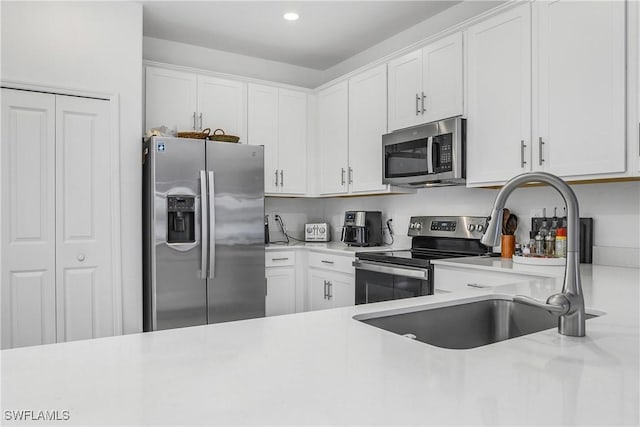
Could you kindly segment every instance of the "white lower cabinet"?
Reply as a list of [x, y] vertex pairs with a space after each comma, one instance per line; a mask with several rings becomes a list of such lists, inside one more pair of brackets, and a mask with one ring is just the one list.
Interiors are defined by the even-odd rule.
[[317, 269], [309, 269], [309, 276], [310, 298], [310, 310], [317, 310], [340, 307], [350, 306], [355, 304], [355, 283], [354, 276]]
[[267, 287], [265, 301], [265, 315], [270, 316], [295, 313], [295, 299], [296, 295], [295, 288], [295, 267], [274, 267], [266, 269], [266, 273]]
[[296, 287], [296, 251], [269, 251], [266, 253], [265, 264], [266, 291], [265, 294], [265, 315], [270, 316], [295, 313], [297, 296]]
[[308, 262], [309, 266], [307, 282], [310, 310], [317, 310], [340, 307], [350, 306], [355, 304], [355, 278], [354, 269], [351, 264], [354, 259], [352, 255], [338, 255], [321, 253], [310, 251]]
[[[556, 278], [552, 277], [539, 276], [501, 272], [486, 271], [470, 268], [435, 265], [434, 278], [434, 286], [436, 291], [447, 292], [455, 292], [478, 288], [487, 288], [504, 285], [535, 281], [538, 283], [554, 285]], [[558, 277], [562, 276], [562, 269]]]
[[1, 280], [2, 302], [2, 348], [8, 348], [114, 335], [118, 330], [120, 308], [115, 287], [118, 281], [114, 274], [117, 254], [113, 245], [113, 197], [118, 194], [110, 146], [110, 105], [109, 101], [7, 89], [2, 89], [2, 265]]

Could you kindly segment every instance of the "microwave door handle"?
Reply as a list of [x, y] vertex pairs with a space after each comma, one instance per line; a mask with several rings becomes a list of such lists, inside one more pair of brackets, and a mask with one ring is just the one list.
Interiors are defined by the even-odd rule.
[[433, 162], [433, 137], [428, 137], [427, 140], [427, 170], [428, 174], [432, 174], [434, 173]]

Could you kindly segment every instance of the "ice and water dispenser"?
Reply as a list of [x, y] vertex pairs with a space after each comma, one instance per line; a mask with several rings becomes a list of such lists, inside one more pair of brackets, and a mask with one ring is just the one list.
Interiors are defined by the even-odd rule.
[[196, 241], [195, 232], [195, 196], [183, 195], [171, 195], [167, 197], [168, 223], [167, 243], [193, 243]]

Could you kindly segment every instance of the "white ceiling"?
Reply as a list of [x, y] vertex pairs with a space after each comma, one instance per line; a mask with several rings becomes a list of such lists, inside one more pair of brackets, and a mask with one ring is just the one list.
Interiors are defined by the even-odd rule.
[[[145, 36], [174, 41], [321, 70], [325, 70], [366, 49], [460, 2], [458, 1], [431, 1], [143, 1], [144, 29]], [[288, 11], [294, 11], [300, 14], [300, 20], [293, 22], [285, 21], [281, 16]]]

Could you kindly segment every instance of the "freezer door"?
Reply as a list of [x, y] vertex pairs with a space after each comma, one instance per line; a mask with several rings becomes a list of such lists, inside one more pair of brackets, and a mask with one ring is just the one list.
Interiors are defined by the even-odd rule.
[[209, 247], [209, 267], [207, 288], [208, 310], [208, 323], [216, 323], [265, 316], [265, 260], [264, 237], [264, 200], [263, 147], [208, 141], [206, 154], [209, 186], [209, 206], [210, 212], [209, 233], [212, 237]]
[[202, 236], [202, 218], [207, 206], [201, 204], [206, 198], [205, 144], [203, 140], [197, 140], [173, 138], [152, 138], [150, 149], [152, 170], [149, 182], [153, 192], [151, 216], [153, 246], [151, 256], [151, 286], [148, 297], [145, 301], [145, 321], [148, 317], [151, 322], [151, 329], [145, 325], [145, 330], [155, 330], [205, 324], [207, 320], [206, 301], [206, 245], [203, 253]]

